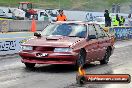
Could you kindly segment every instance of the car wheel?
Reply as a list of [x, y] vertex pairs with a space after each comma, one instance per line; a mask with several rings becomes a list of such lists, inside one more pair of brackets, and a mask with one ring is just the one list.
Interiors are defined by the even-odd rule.
[[106, 51], [105, 55], [103, 59], [103, 60], [100, 61], [100, 64], [107, 64], [109, 62], [109, 58], [111, 54], [111, 50], [108, 48]]
[[83, 49], [81, 49], [78, 55], [78, 58], [76, 63], [77, 67], [82, 66], [84, 66], [85, 62], [86, 55], [86, 51]]
[[24, 63], [27, 69], [28, 68], [34, 68], [35, 64], [33, 63]]

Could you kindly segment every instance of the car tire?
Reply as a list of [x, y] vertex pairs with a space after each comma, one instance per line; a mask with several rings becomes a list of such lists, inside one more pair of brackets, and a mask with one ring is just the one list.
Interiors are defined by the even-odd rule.
[[24, 63], [27, 69], [28, 68], [34, 68], [35, 66], [35, 64], [33, 63]]
[[83, 49], [81, 49], [78, 55], [78, 58], [76, 62], [76, 67], [78, 68], [80, 66], [84, 66], [85, 64], [86, 55], [86, 51]]
[[106, 51], [105, 55], [103, 59], [103, 60], [100, 61], [100, 64], [107, 64], [109, 62], [109, 58], [111, 55], [111, 50], [108, 48]]

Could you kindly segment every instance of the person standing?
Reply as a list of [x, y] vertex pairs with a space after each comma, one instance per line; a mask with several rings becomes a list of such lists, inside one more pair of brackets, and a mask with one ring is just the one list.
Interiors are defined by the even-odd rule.
[[128, 26], [132, 26], [132, 21], [131, 14], [129, 14], [128, 17]]
[[121, 7], [119, 3], [118, 2], [117, 8], [118, 6], [118, 13], [120, 13], [120, 7]]
[[121, 22], [119, 17], [117, 13], [116, 15], [116, 19], [119, 23], [119, 27], [121, 24]]
[[56, 21], [67, 21], [67, 18], [64, 14], [63, 10], [59, 10], [58, 13], [59, 11], [59, 15], [57, 17]]
[[116, 13], [120, 13], [120, 4], [118, 4], [120, 3], [116, 4]]
[[114, 3], [112, 5], [112, 13], [115, 13], [115, 7], [116, 7]]
[[113, 19], [113, 26], [119, 26], [120, 24], [120, 20], [118, 14], [116, 14], [116, 15]]
[[122, 16], [121, 16], [120, 21], [120, 23], [121, 21], [120, 26], [123, 26], [125, 21], [125, 18]]
[[106, 9], [104, 14], [105, 20], [105, 27], [111, 27], [111, 19], [109, 15], [109, 11], [107, 10]]
[[130, 9], [130, 13], [132, 13], [132, 5], [129, 5]]

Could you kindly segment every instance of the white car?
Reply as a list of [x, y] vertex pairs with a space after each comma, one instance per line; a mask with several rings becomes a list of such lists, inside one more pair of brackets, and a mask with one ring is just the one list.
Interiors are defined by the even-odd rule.
[[5, 16], [6, 15], [4, 11], [1, 9], [0, 10], [0, 16]]
[[16, 17], [20, 19], [24, 19], [25, 18], [25, 14], [26, 12], [20, 9], [16, 9], [18, 8], [14, 9], [13, 8], [12, 12], [14, 15]]
[[2, 10], [4, 9], [0, 9], [0, 17], [3, 18], [12, 18], [12, 14], [11, 12], [10, 14], [8, 9], [4, 10], [6, 9]]
[[55, 22], [57, 18], [58, 13], [56, 12], [58, 11], [50, 11], [50, 12], [46, 10], [41, 10], [37, 12], [39, 22], [40, 21], [46, 21], [47, 20], [51, 22]]

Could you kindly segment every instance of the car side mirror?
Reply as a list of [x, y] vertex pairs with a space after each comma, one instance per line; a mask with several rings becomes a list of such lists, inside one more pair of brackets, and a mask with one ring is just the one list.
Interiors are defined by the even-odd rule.
[[41, 36], [41, 34], [36, 32], [35, 31], [34, 36], [36, 36], [38, 38], [42, 37]]
[[96, 39], [97, 38], [96, 35], [89, 35], [87, 39], [87, 40]]

